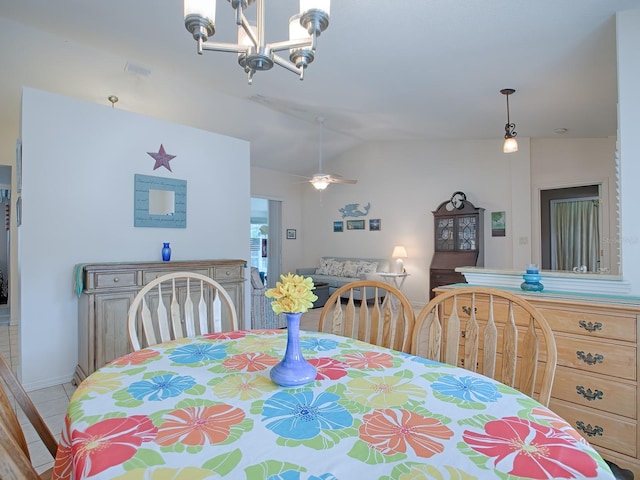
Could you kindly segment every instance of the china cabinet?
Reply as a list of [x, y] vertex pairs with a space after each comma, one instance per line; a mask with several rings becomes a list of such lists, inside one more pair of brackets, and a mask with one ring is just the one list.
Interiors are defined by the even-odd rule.
[[484, 209], [475, 207], [462, 192], [455, 192], [449, 200], [444, 202], [433, 212], [434, 222], [434, 245], [435, 249], [430, 268], [430, 299], [434, 296], [433, 289], [442, 285], [465, 282], [464, 275], [455, 271], [455, 267], [468, 266], [484, 266], [483, 240]]
[[201, 260], [199, 261], [143, 262], [127, 263], [95, 263], [81, 265], [79, 275], [82, 281], [82, 292], [79, 297], [78, 318], [78, 363], [73, 380], [78, 383], [99, 368], [114, 359], [131, 352], [127, 331], [127, 316], [129, 307], [138, 291], [152, 280], [164, 274], [182, 271], [196, 272], [211, 277], [223, 286], [233, 300], [239, 321], [244, 322], [244, 281], [246, 260]]

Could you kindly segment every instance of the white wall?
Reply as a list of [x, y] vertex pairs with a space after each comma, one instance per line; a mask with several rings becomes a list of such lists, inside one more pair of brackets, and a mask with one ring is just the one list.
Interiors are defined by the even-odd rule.
[[621, 230], [620, 243], [622, 259], [623, 278], [631, 282], [633, 294], [640, 294], [640, 233], [640, 224], [637, 220], [638, 216], [638, 205], [637, 196], [640, 173], [640, 89], [637, 82], [640, 77], [640, 56], [638, 52], [640, 44], [640, 9], [619, 12], [617, 19], [618, 89], [619, 107], [618, 111], [620, 163], [621, 167]]
[[[519, 152], [507, 155], [501, 152], [501, 139], [491, 140], [470, 140], [426, 142], [391, 142], [371, 144], [357, 148], [340, 158], [329, 162], [326, 169], [359, 181], [354, 185], [332, 185], [323, 193], [303, 189], [304, 206], [303, 211], [303, 258], [305, 267], [316, 265], [319, 257], [325, 255], [389, 258], [395, 244], [406, 245], [409, 257], [404, 262], [409, 275], [404, 286], [405, 295], [416, 305], [426, 303], [429, 293], [429, 268], [434, 249], [433, 240], [433, 211], [455, 191], [462, 190], [475, 206], [485, 208], [484, 234], [485, 244], [485, 266], [493, 268], [521, 269], [535, 257], [540, 245], [532, 230], [533, 220], [532, 185], [548, 183], [548, 177], [563, 183], [581, 178], [603, 177], [614, 171], [613, 156], [614, 143], [611, 139], [537, 140], [519, 138]], [[366, 230], [332, 233], [333, 220], [343, 220], [338, 209], [349, 203], [359, 203], [361, 208], [370, 202], [371, 208], [366, 218]], [[506, 211], [506, 237], [492, 237], [490, 216], [492, 211]], [[380, 218], [382, 227], [379, 232], [367, 230], [370, 218]], [[598, 172], [587, 170], [597, 164]]]
[[[152, 261], [161, 259], [162, 242], [172, 242], [172, 260], [228, 258], [249, 259], [250, 174], [249, 169], [249, 146], [247, 142], [102, 106], [27, 88], [23, 90], [21, 134], [23, 146], [23, 189], [22, 225], [19, 229], [20, 346], [23, 384], [29, 389], [62, 383], [71, 379], [77, 363], [77, 300], [73, 291], [74, 264], [88, 262], [131, 261]], [[133, 228], [133, 193], [135, 173], [187, 180], [187, 229]], [[153, 171], [155, 161], [146, 152], [158, 152], [161, 143], [167, 153], [177, 156], [170, 162], [172, 172], [163, 167]]]

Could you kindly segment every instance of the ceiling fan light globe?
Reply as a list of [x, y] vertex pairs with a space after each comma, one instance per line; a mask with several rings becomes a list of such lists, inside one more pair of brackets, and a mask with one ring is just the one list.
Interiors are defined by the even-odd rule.
[[315, 189], [320, 191], [325, 190], [328, 186], [330, 182], [326, 179], [324, 178], [320, 178], [318, 179], [313, 179], [309, 182], [314, 186]]

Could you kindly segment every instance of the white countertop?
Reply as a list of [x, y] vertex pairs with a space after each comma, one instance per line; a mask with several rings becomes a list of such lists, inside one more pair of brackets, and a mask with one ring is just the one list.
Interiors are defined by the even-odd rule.
[[[567, 271], [540, 270], [541, 282], [547, 290], [563, 292], [588, 293], [614, 295], [628, 295], [632, 289], [629, 282], [623, 280], [621, 276], [601, 273], [579, 273]], [[502, 287], [518, 288], [523, 281], [524, 268], [520, 270], [496, 269], [481, 267], [456, 267], [456, 271], [462, 273], [469, 284]]]

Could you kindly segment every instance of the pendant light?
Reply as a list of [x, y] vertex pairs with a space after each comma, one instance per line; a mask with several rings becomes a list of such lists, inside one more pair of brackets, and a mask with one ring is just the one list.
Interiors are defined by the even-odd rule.
[[503, 153], [512, 153], [518, 151], [518, 144], [516, 139], [517, 133], [514, 129], [515, 129], [515, 124], [510, 122], [509, 101], [509, 96], [515, 92], [515, 89], [506, 88], [499, 91], [506, 96], [507, 106], [507, 122], [505, 125], [505, 131], [503, 149]]

